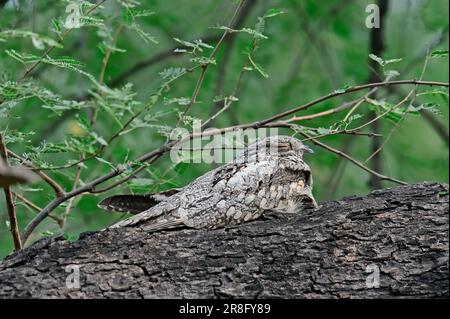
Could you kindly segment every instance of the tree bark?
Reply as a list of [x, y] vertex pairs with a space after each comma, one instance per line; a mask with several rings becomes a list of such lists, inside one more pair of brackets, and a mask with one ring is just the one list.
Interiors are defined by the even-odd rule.
[[[422, 183], [390, 189], [379, 190], [362, 197], [353, 196], [337, 201], [324, 202], [318, 210], [291, 215], [268, 214], [262, 219], [236, 227], [209, 231], [189, 229], [148, 234], [138, 229], [116, 229], [84, 234], [76, 242], [69, 242], [60, 237], [43, 239], [23, 251], [13, 253], [0, 264], [0, 298], [245, 298], [267, 298], [271, 297], [294, 298], [439, 298], [449, 297], [449, 244], [448, 185], [436, 183]], [[79, 271], [79, 288], [76, 281], [77, 267]]]

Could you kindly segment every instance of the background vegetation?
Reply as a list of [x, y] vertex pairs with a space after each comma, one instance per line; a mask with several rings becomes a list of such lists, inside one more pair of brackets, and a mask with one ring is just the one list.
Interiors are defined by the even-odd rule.
[[[333, 1], [296, 0], [280, 1], [212, 1], [208, 0], [162, 1], [108, 0], [96, 5], [85, 1], [58, 1], [17, 0], [0, 2], [0, 131], [7, 149], [18, 155], [8, 154], [10, 165], [35, 165], [67, 192], [80, 187], [122, 165], [123, 174], [96, 187], [97, 191], [131, 174], [130, 162], [164, 144], [171, 129], [178, 125], [189, 129], [194, 118], [205, 120], [229, 102], [229, 107], [209, 124], [219, 128], [258, 121], [308, 102], [332, 92], [340, 94], [355, 85], [391, 79], [418, 79], [448, 82], [448, 0], [414, 0], [378, 1], [379, 6], [384, 7], [382, 28], [375, 30], [366, 27], [366, 6], [374, 1], [359, 0]], [[397, 85], [379, 89], [359, 104], [346, 124], [356, 127], [383, 113], [383, 118], [365, 127], [362, 133], [373, 133], [381, 137], [350, 134], [334, 134], [334, 129], [341, 129], [348, 110], [309, 120], [295, 121], [296, 129], [308, 135], [321, 136], [320, 141], [348, 154], [362, 163], [380, 147], [379, 152], [364, 164], [382, 174], [407, 182], [428, 180], [448, 182], [448, 88], [423, 86]], [[50, 215], [31, 234], [27, 243], [48, 235], [62, 233], [72, 239], [84, 231], [103, 228], [123, 216], [102, 212], [97, 206], [98, 200], [116, 193], [157, 191], [184, 185], [211, 168], [209, 164], [176, 164], [166, 154], [147, 167], [132, 161], [142, 170], [124, 183], [105, 192], [95, 193], [85, 192], [56, 204]], [[332, 152], [306, 141], [314, 148], [315, 154], [306, 158], [314, 173], [315, 197], [320, 201], [369, 192], [373, 188], [395, 186], [392, 182], [380, 179]], [[41, 209], [55, 199], [55, 187], [39, 180], [31, 184], [12, 186], [12, 197], [21, 233]], [[368, 90], [339, 95], [303, 111], [296, 112], [295, 116], [309, 115], [332, 109], [363, 96]], [[2, 195], [0, 221], [0, 258], [14, 249], [6, 206]], [[82, 28], [66, 30], [64, 23], [70, 13], [65, 10], [72, 3], [82, 4]], [[228, 30], [225, 25], [241, 32], [231, 32], [221, 41], [221, 36]], [[282, 133], [293, 134], [292, 130], [281, 128]], [[392, 108], [405, 98], [401, 108]]]

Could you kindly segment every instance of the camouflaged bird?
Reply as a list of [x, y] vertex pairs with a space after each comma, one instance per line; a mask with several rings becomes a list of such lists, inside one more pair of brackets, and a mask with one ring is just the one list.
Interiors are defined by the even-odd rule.
[[183, 227], [187, 227], [199, 229], [213, 229], [230, 225], [234, 225], [256, 219], [261, 216], [264, 211], [269, 210], [285, 212], [297, 212], [302, 209], [317, 207], [316, 202], [312, 194], [313, 183], [310, 168], [303, 160], [304, 151], [313, 152], [308, 147], [295, 138], [287, 136], [272, 136], [253, 143], [243, 150], [233, 161], [204, 174], [185, 187], [151, 195], [120, 195], [107, 198], [98, 205], [103, 209], [138, 214], [113, 225], [109, 228], [129, 226], [139, 226], [150, 232]]

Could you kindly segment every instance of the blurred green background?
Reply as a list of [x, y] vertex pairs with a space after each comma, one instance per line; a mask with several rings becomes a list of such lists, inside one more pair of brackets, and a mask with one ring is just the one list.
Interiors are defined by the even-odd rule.
[[[285, 13], [266, 20], [264, 33], [268, 38], [260, 42], [254, 57], [270, 77], [265, 78], [256, 72], [246, 72], [235, 103], [215, 121], [214, 127], [222, 127], [259, 120], [327, 94], [339, 88], [368, 82], [371, 72], [368, 55], [372, 52], [369, 42], [371, 30], [365, 26], [366, 6], [375, 1], [316, 1], [310, 0], [268, 1], [248, 1], [240, 18], [241, 27], [253, 28], [259, 17], [273, 7]], [[154, 11], [151, 16], [139, 18], [141, 28], [152, 35], [159, 43], [146, 42], [134, 31], [124, 28], [118, 36], [117, 47], [127, 52], [113, 52], [105, 72], [105, 82], [112, 87], [120, 87], [129, 82], [137, 94], [133, 99], [145, 103], [163, 82], [159, 73], [168, 68], [193, 66], [188, 55], [172, 53], [180, 45], [173, 38], [191, 41], [199, 38], [214, 46], [222, 31], [211, 27], [227, 25], [237, 5], [236, 1], [193, 0], [187, 1], [147, 0], [141, 2], [140, 8]], [[448, 97], [424, 95], [417, 97], [417, 103], [432, 102], [439, 104], [440, 115], [430, 113], [428, 118], [407, 115], [381, 153], [382, 173], [408, 182], [429, 181], [448, 181]], [[414, 79], [420, 76], [427, 50], [448, 50], [448, 0], [396, 0], [390, 1], [382, 29], [385, 47], [381, 55], [385, 59], [402, 58], [393, 68], [400, 72], [399, 79]], [[96, 196], [88, 194], [75, 198], [64, 232], [71, 238], [84, 231], [101, 229], [122, 216], [103, 212], [96, 206], [99, 200], [111, 194], [165, 189], [186, 184], [213, 167], [205, 164], [189, 164], [175, 169], [166, 155], [136, 179], [113, 190]], [[24, 141], [7, 143], [10, 149], [21, 155], [44, 142], [61, 142], [79, 129], [75, 113], [90, 113], [86, 109], [58, 114], [43, 106], [43, 101], [31, 97], [0, 111], [0, 126], [7, 140], [8, 132], [34, 133], [25, 136]], [[216, 58], [217, 64], [209, 67], [196, 103], [189, 114], [205, 120], [217, 107], [213, 102], [214, 96], [230, 94], [247, 59], [243, 52], [252, 40], [248, 34], [240, 33], [220, 47]], [[320, 201], [351, 195], [368, 193], [370, 176], [363, 170], [320, 148], [314, 147], [315, 151], [307, 160], [313, 171], [316, 198]], [[98, 78], [104, 54], [99, 48], [105, 33], [113, 34], [122, 19], [124, 8], [118, 1], [107, 0], [98, 14], [106, 20], [107, 29], [88, 27], [75, 30], [63, 41], [63, 48], [55, 49], [50, 56], [70, 56], [85, 64], [84, 69]], [[51, 30], [53, 18], [65, 17], [66, 1], [10, 1], [0, 9], [0, 31], [15, 29], [27, 30], [57, 38]], [[89, 95], [92, 83], [81, 74], [42, 64], [32, 75], [41, 85], [69, 99], [78, 99]], [[124, 162], [126, 158], [132, 159], [161, 145], [166, 140], [157, 128], [144, 127], [120, 137], [107, 148], [105, 158], [114, 163]], [[8, 49], [40, 55], [44, 52], [26, 38], [10, 38], [0, 42], [0, 81], [15, 80], [24, 72], [24, 67], [4, 52]], [[362, 161], [371, 154], [371, 138], [362, 136], [335, 135], [322, 140]], [[37, 183], [13, 189], [43, 208], [55, 195], [45, 183]], [[164, 95], [166, 99], [191, 96], [199, 74], [197, 70], [173, 83]], [[430, 59], [423, 79], [448, 82], [448, 57]], [[13, 245], [6, 223], [7, 216], [3, 193], [0, 199], [0, 258], [12, 251]], [[87, 162], [81, 172], [81, 184], [109, 171], [109, 166], [94, 159]], [[99, 112], [96, 127], [102, 136], [110, 136], [119, 127], [106, 112]], [[47, 172], [67, 190], [71, 190], [76, 168]], [[44, 236], [61, 232], [56, 224], [48, 219], [35, 230], [30, 242]], [[358, 96], [352, 93], [327, 101], [300, 115], [326, 110]], [[378, 97], [394, 104], [403, 98], [410, 86], [403, 86], [394, 91], [381, 90]], [[70, 159], [77, 159], [77, 153], [41, 154], [43, 159], [55, 165], [63, 164]], [[17, 213], [21, 230], [36, 213], [17, 200]], [[343, 118], [346, 112], [303, 123], [312, 127], [326, 127]], [[177, 119], [172, 111], [155, 119], [155, 124], [175, 126]], [[149, 114], [170, 111], [174, 108], [160, 100]], [[386, 138], [394, 124], [383, 119], [380, 123], [380, 133]], [[63, 205], [53, 213], [60, 216], [66, 209]], [[367, 105], [363, 105], [360, 113], [367, 114]], [[389, 182], [383, 182], [384, 187], [396, 186]], [[164, 180], [154, 185], [162, 175]]]

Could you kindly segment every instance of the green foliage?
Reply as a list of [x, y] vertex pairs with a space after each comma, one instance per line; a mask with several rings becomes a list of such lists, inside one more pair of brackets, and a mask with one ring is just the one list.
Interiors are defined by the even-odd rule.
[[449, 51], [450, 50], [436, 50], [431, 53], [431, 57], [448, 57]]
[[38, 49], [44, 49], [45, 45], [52, 46], [59, 48], [62, 48], [62, 45], [55, 40], [50, 37], [25, 30], [5, 30], [0, 32], [0, 41], [7, 41], [8, 38], [15, 38], [13, 37], [22, 38], [30, 38], [34, 46]]

